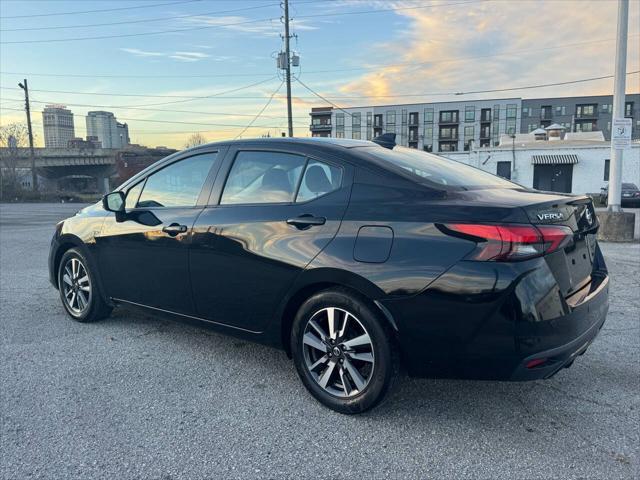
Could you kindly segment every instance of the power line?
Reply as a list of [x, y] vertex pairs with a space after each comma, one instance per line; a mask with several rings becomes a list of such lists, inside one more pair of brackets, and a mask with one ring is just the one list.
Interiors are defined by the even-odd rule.
[[[207, 112], [203, 111], [181, 110], [165, 109], [145, 108], [129, 106], [117, 105], [87, 104], [72, 103], [64, 102], [64, 106], [77, 107], [105, 108], [116, 109], [125, 109], [132, 110], [149, 111], [163, 113], [188, 113], [188, 114], [220, 116], [247, 117], [254, 117], [254, 114], [227, 113], [228, 112]], [[44, 105], [57, 103], [56, 101], [48, 100], [49, 101], [31, 99], [31, 103], [45, 104]], [[286, 119], [286, 116], [263, 115], [264, 118], [279, 119]], [[6, 101], [17, 102], [21, 102], [24, 100], [16, 99], [11, 99], [5, 98]], [[292, 118], [303, 119], [308, 119], [308, 116], [301, 117], [299, 116], [295, 116]], [[0, 102], [1, 106], [4, 102]]]
[[323, 100], [327, 103], [349, 115], [350, 116], [352, 116], [352, 114], [329, 100], [309, 87], [303, 82], [298, 78], [295, 79], [299, 83], [306, 89], [312, 93], [317, 97]]
[[[267, 22], [277, 20], [276, 18], [267, 18], [227, 24], [207, 25], [203, 26], [180, 29], [165, 30], [152, 32], [140, 32], [127, 34], [107, 35], [83, 37], [78, 37], [58, 39], [38, 39], [28, 40], [8, 41], [0, 42], [0, 44], [14, 44], [41, 43], [75, 41], [99, 39], [118, 38], [143, 36], [199, 30], [211, 28], [219, 28], [252, 23]], [[392, 11], [398, 11], [439, 7], [444, 6], [466, 5], [477, 2], [477, 0], [472, 1], [451, 3], [447, 4], [432, 4], [423, 6], [411, 7], [401, 7], [386, 9], [356, 11], [354, 12], [341, 12], [322, 14], [315, 14], [296, 17], [298, 18], [310, 18], [348, 15], [382, 13]], [[483, 1], [493, 1], [491, 0], [480, 0]]]
[[192, 3], [202, 1], [200, 0], [186, 0], [182, 1], [176, 1], [168, 3], [152, 4], [115, 8], [107, 9], [87, 10], [83, 11], [61, 12], [48, 13], [10, 16], [3, 16], [4, 19], [23, 18], [43, 17], [56, 16], [69, 15], [93, 13], [104, 12], [128, 10], [144, 8], [150, 8], [160, 6], [167, 6], [171, 5]]
[[8, 75], [25, 76], [63, 77], [62, 78], [72, 77], [85, 78], [182, 78], [207, 78], [230, 77], [241, 77], [272, 76], [273, 72], [257, 73], [240, 73], [218, 74], [197, 74], [193, 75], [181, 74], [170, 75], [162, 74], [132, 75], [122, 74], [118, 75], [110, 74], [74, 74], [70, 73], [60, 74], [53, 73], [19, 72], [0, 71], [0, 74]]
[[37, 40], [3, 41], [0, 44], [22, 44], [45, 43], [88, 40], [101, 39], [119, 38], [134, 37], [154, 35], [169, 33], [176, 33], [180, 32], [229, 27], [278, 20], [277, 18], [268, 18], [264, 19], [249, 20], [240, 22], [222, 24], [208, 25], [178, 29], [165, 30], [152, 32], [141, 32], [125, 34], [92, 36], [86, 37], [78, 37]]
[[114, 22], [76, 25], [54, 26], [7, 29], [0, 29], [3, 32], [23, 31], [46, 30], [80, 28], [111, 26], [129, 24], [145, 23], [169, 20], [198, 17], [208, 15], [224, 14], [270, 7], [280, 5], [277, 3], [269, 3], [271, 4], [260, 5], [235, 9], [219, 11], [206, 12], [195, 14], [168, 16], [168, 17], [153, 18]]
[[[262, 108], [243, 130], [233, 139], [239, 138], [242, 134], [252, 126], [255, 121], [259, 118], [269, 105], [284, 83], [285, 82], [281, 82], [277, 88], [271, 95], [266, 103]], [[278, 128], [277, 126], [273, 128]]]
[[[256, 117], [252, 121], [248, 126], [236, 124], [213, 123], [203, 122], [192, 122], [173, 120], [160, 120], [148, 119], [130, 118], [118, 117], [119, 120], [123, 120], [129, 122], [142, 122], [166, 124], [193, 125], [200, 125], [216, 127], [245, 128], [245, 130], [250, 127], [253, 123], [267, 107], [277, 91], [276, 90], [267, 103]], [[256, 127], [267, 128], [279, 128], [279, 125], [259, 125]], [[3, 108], [3, 110], [19, 111], [23, 111], [23, 109], [15, 108]], [[74, 114], [74, 118], [76, 116], [82, 118], [88, 118], [88, 115], [78, 115]], [[281, 84], [278, 89], [281, 87]]]

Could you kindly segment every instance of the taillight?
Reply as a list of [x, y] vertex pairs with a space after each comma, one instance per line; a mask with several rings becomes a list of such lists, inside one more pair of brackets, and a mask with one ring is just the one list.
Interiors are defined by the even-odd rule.
[[445, 233], [475, 241], [478, 248], [472, 253], [471, 258], [475, 260], [488, 261], [512, 261], [523, 260], [547, 254], [565, 247], [572, 240], [573, 232], [569, 227], [563, 226], [504, 225], [466, 224], [446, 224], [442, 226]]

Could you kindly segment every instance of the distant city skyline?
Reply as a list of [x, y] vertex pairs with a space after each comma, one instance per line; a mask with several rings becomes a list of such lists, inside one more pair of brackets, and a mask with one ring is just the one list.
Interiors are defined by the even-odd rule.
[[[237, 1], [145, 2], [133, 0], [125, 7], [102, 1], [7, 1], [3, 1], [0, 88], [0, 123], [25, 122], [22, 95], [16, 84], [23, 78], [29, 78], [36, 145], [44, 145], [40, 112], [49, 103], [65, 104], [74, 113], [76, 137], [87, 136], [84, 117], [91, 111], [108, 110], [129, 127], [133, 143], [181, 148], [190, 134], [200, 132], [210, 141], [235, 137], [252, 121], [281, 83], [273, 56], [281, 49], [281, 12], [277, 2]], [[304, 83], [336, 105], [345, 107], [442, 101], [469, 101], [512, 96], [536, 98], [611, 94], [613, 79], [509, 92], [455, 96], [460, 92], [520, 87], [612, 75], [615, 48], [616, 2], [582, 1], [442, 1], [436, 2], [355, 0], [311, 2], [291, 0], [294, 37], [291, 47], [301, 55], [301, 67], [294, 72]], [[287, 128], [283, 87], [243, 136], [278, 135]], [[330, 105], [294, 81], [294, 134], [309, 136], [310, 108]], [[630, 2], [627, 72], [640, 70], [640, 2]], [[640, 92], [640, 74], [627, 76], [627, 93]]]

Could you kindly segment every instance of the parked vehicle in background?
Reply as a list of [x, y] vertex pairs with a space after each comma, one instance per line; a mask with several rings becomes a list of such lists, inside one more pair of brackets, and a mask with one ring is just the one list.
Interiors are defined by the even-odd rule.
[[[621, 206], [624, 207], [636, 208], [640, 207], [640, 190], [635, 184], [631, 183], [622, 183], [621, 194]], [[601, 188], [600, 197], [600, 202], [604, 205], [608, 205], [608, 184]]]
[[411, 375], [502, 380], [547, 379], [582, 355], [603, 326], [608, 308], [608, 272], [595, 236], [599, 226], [590, 197], [533, 191], [475, 168], [425, 152], [396, 146], [392, 135], [376, 142], [336, 139], [267, 139], [212, 143], [174, 154], [140, 172], [98, 203], [57, 224], [49, 257], [50, 278], [68, 314], [77, 321], [92, 321], [108, 316], [115, 305], [126, 304], [169, 314], [238, 336], [284, 349], [292, 358], [305, 388], [324, 405], [343, 413], [359, 413], [377, 405], [389, 391], [401, 361]]

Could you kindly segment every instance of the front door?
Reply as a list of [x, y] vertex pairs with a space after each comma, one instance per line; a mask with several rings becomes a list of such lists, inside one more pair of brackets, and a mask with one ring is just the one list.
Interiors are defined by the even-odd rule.
[[195, 220], [202, 210], [205, 198], [208, 194], [206, 185], [211, 186], [217, 165], [217, 153], [213, 152], [193, 156], [174, 162], [155, 172], [128, 189], [126, 201], [127, 209], [124, 215], [113, 215], [107, 218], [100, 234], [96, 238], [100, 268], [108, 295], [117, 299], [180, 313], [191, 314], [194, 310], [191, 294], [188, 270], [188, 249]]
[[534, 165], [534, 188], [539, 190], [546, 191], [566, 193], [571, 193], [572, 187], [572, 176], [573, 164], [561, 164], [555, 165], [551, 165]]
[[233, 150], [227, 156], [234, 160], [220, 197], [219, 205], [207, 207], [196, 221], [190, 257], [190, 269], [197, 312], [200, 317], [252, 331], [264, 331], [282, 298], [297, 276], [336, 234], [347, 205], [350, 188], [349, 167], [282, 151], [265, 151]]

